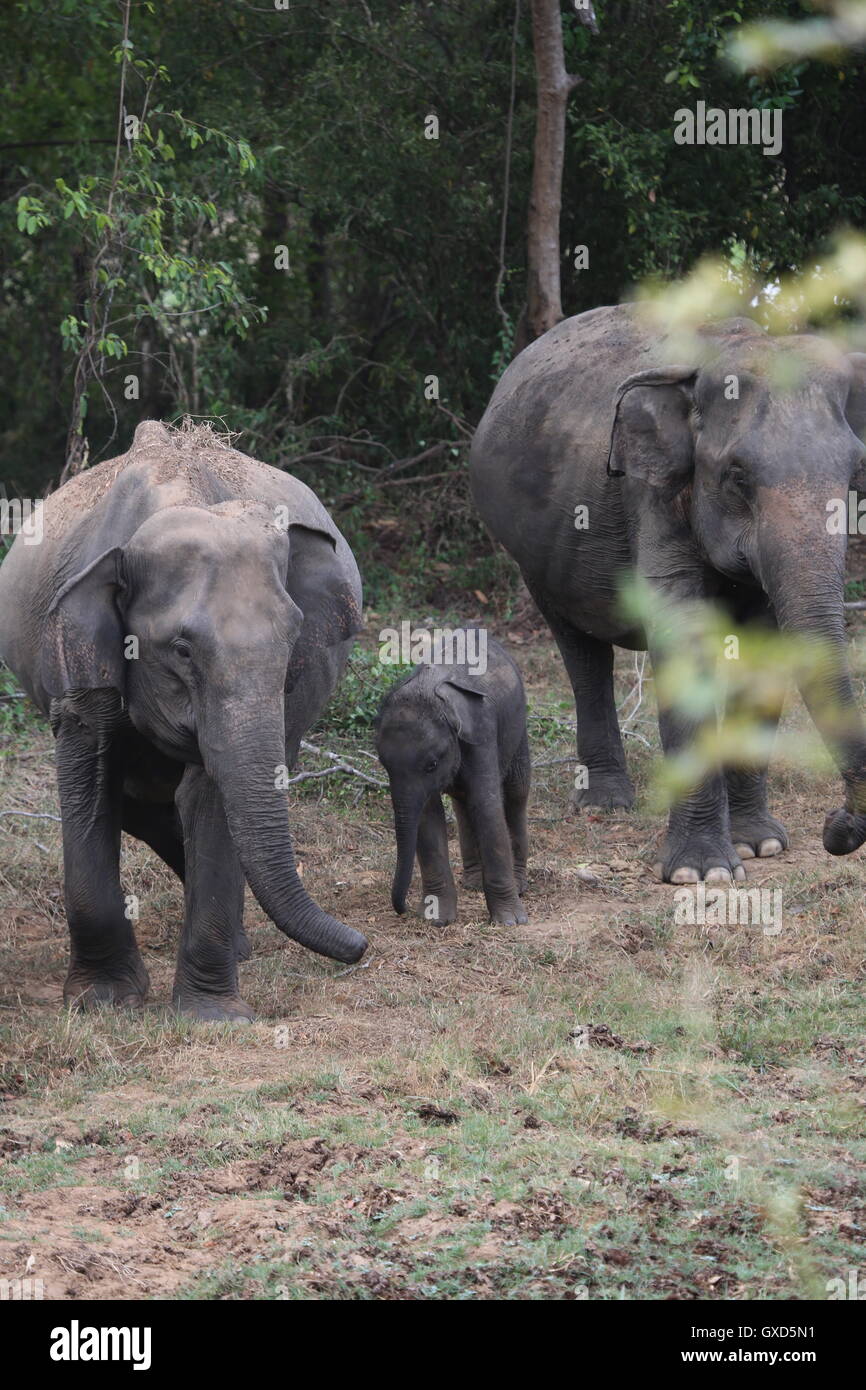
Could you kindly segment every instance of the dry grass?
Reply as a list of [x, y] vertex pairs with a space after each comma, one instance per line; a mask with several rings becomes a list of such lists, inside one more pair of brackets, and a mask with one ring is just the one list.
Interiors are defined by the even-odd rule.
[[[394, 852], [385, 795], [304, 783], [294, 822], [307, 885], [323, 905], [369, 934], [370, 954], [352, 969], [316, 959], [283, 939], [249, 902], [254, 959], [242, 968], [243, 991], [261, 1020], [247, 1031], [189, 1025], [167, 1012], [182, 902], [178, 886], [146, 850], [125, 841], [122, 880], [142, 901], [138, 936], [152, 980], [152, 1004], [139, 1016], [69, 1017], [59, 1005], [67, 946], [59, 899], [60, 825], [48, 820], [0, 819], [0, 1021], [3, 1051], [0, 1114], [0, 1276], [42, 1276], [50, 1297], [349, 1298], [823, 1298], [827, 1282], [857, 1265], [866, 1223], [863, 857], [832, 861], [819, 845], [821, 815], [837, 799], [833, 779], [776, 770], [773, 797], [792, 833], [792, 849], [778, 860], [749, 863], [749, 884], [784, 888], [784, 930], [775, 938], [750, 927], [675, 927], [671, 891], [647, 876], [661, 825], [647, 798], [653, 751], [630, 739], [642, 802], [632, 815], [574, 816], [567, 812], [570, 743], [555, 719], [570, 720], [565, 681], [547, 640], [514, 644], [530, 690], [537, 771], [531, 822], [530, 926], [491, 928], [476, 895], [461, 894], [459, 922], [444, 929], [391, 913], [387, 897]], [[0, 805], [56, 814], [48, 738], [17, 735], [13, 747], [29, 756], [6, 758]], [[631, 728], [655, 747], [650, 683]], [[623, 657], [618, 681], [623, 699], [634, 688], [633, 660]]]

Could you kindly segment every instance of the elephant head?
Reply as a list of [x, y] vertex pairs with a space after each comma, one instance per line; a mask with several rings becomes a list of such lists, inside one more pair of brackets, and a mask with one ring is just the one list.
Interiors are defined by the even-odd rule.
[[[333, 536], [308, 526], [278, 527], [273, 512], [260, 504], [227, 501], [210, 507], [170, 506], [150, 514], [124, 545], [109, 549], [64, 585], [49, 611], [42, 677], [47, 692], [56, 697], [70, 691], [118, 691], [133, 726], [163, 753], [182, 763], [201, 763], [220, 790], [230, 831], [249, 886], [266, 913], [284, 933], [316, 952], [349, 962], [359, 959], [368, 944], [362, 935], [326, 914], [306, 893], [297, 873], [291, 840], [283, 770], [286, 760], [285, 712], [287, 672], [300, 663], [296, 645], [312, 641], [344, 642], [358, 627], [357, 601], [335, 558]], [[321, 568], [322, 602], [330, 598], [330, 620], [309, 623], [298, 643], [305, 616], [289, 593], [291, 569], [314, 552], [331, 557]]]
[[637, 506], [687, 508], [695, 540], [712, 568], [733, 581], [760, 585], [782, 630], [808, 640], [818, 660], [805, 662], [799, 684], [806, 706], [839, 766], [845, 789], [845, 806], [827, 814], [823, 839], [828, 852], [848, 854], [866, 840], [866, 733], [855, 705], [846, 654], [843, 603], [847, 534], [830, 521], [841, 501], [861, 484], [866, 426], [866, 355], [844, 355], [825, 340], [812, 337], [769, 337], [747, 319], [708, 329], [699, 362], [642, 371], [623, 381], [617, 392], [607, 472], [622, 477]]
[[396, 912], [404, 914], [414, 866], [421, 815], [428, 801], [450, 787], [461, 765], [461, 745], [475, 742], [476, 707], [485, 698], [468, 677], [451, 675], [439, 668], [421, 667], [390, 691], [383, 702], [376, 724], [377, 753], [389, 776], [397, 845], [397, 863], [392, 885], [392, 904]]

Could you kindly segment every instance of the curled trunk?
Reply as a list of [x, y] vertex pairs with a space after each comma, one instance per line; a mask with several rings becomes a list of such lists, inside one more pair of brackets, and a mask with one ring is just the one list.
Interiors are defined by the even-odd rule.
[[282, 710], [265, 727], [260, 716], [256, 722], [255, 735], [236, 745], [204, 748], [206, 770], [219, 786], [231, 835], [247, 880], [260, 906], [282, 932], [314, 952], [348, 963], [356, 962], [369, 944], [362, 934], [329, 915], [310, 898], [298, 875], [290, 833], [286, 792], [275, 787], [276, 769], [285, 762]]
[[766, 588], [773, 602], [781, 630], [803, 639], [803, 661], [798, 676], [798, 687], [812, 719], [839, 768], [845, 792], [845, 805], [827, 813], [823, 831], [824, 849], [835, 855], [849, 854], [866, 841], [866, 729], [856, 702], [848, 663], [843, 604], [845, 538], [822, 538], [821, 543], [808, 551], [804, 546], [785, 569], [775, 568], [775, 584]]

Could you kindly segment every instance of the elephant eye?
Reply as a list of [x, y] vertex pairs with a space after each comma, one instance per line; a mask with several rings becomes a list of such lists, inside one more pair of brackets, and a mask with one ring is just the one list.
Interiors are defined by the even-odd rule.
[[429, 773], [435, 770], [438, 765], [438, 760], [432, 758], [425, 766], [424, 771]]
[[185, 639], [177, 639], [172, 644], [172, 648], [175, 653], [184, 660], [190, 660], [192, 656], [192, 650], [190, 645]]
[[725, 482], [736, 489], [743, 490], [748, 488], [750, 481], [749, 473], [742, 463], [738, 461], [732, 461], [725, 470], [724, 477]]

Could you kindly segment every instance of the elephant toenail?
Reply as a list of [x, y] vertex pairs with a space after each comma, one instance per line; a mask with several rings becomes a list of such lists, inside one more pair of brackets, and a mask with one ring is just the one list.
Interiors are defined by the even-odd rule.
[[705, 883], [732, 882], [732, 875], [730, 870], [723, 866], [717, 866], [708, 870], [705, 876]]
[[691, 867], [680, 867], [673, 872], [670, 879], [671, 882], [676, 884], [687, 883], [695, 883], [700, 880], [700, 876], [697, 870]]
[[744, 866], [740, 865], [734, 869], [734, 881], [743, 881], [746, 877]]
[[755, 857], [755, 851], [750, 845], [743, 843], [738, 843], [734, 846], [737, 853], [741, 859], [750, 859]]
[[782, 843], [776, 838], [767, 838], [760, 843], [758, 853], [760, 857], [772, 857], [782, 852], [783, 848]]

